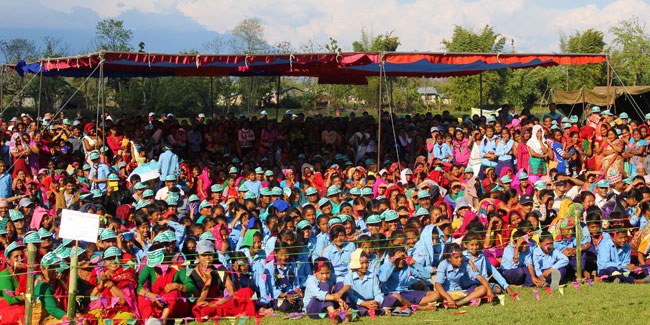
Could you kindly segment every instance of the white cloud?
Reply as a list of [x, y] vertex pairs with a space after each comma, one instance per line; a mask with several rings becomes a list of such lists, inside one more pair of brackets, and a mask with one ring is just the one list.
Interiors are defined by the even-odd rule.
[[145, 13], [160, 13], [179, 12], [211, 31], [222, 33], [232, 29], [243, 19], [250, 17], [259, 17], [265, 28], [265, 35], [268, 42], [289, 41], [296, 47], [308, 40], [314, 39], [322, 43], [326, 43], [330, 36], [336, 39], [344, 50], [351, 50], [351, 43], [359, 38], [361, 28], [365, 27], [378, 34], [393, 30], [400, 38], [402, 51], [441, 51], [441, 40], [451, 37], [455, 25], [460, 25], [478, 30], [487, 24], [495, 27], [496, 31], [515, 41], [517, 51], [534, 52], [558, 52], [559, 34], [594, 28], [605, 32], [620, 20], [635, 16], [643, 18], [650, 17], [650, 6], [646, 0], [610, 0], [608, 4], [600, 7], [580, 1], [550, 9], [547, 4], [532, 0], [478, 0], [469, 2], [442, 0], [414, 0], [405, 2], [397, 0], [274, 0], [119, 0], [115, 1], [97, 0], [41, 0], [41, 4], [55, 11], [69, 12], [77, 7], [91, 9], [101, 17], [114, 17], [132, 9]]

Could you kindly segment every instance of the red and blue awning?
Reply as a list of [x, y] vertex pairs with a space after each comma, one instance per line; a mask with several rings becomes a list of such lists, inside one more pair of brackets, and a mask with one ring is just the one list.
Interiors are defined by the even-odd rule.
[[39, 73], [42, 65], [44, 76], [86, 77], [95, 70], [93, 77], [99, 77], [99, 69], [94, 69], [102, 62], [105, 77], [111, 77], [227, 76], [268, 76], [319, 77], [331, 83], [359, 83], [367, 76], [378, 76], [383, 62], [383, 70], [387, 76], [430, 77], [448, 77], [474, 75], [481, 72], [508, 68], [515, 69], [564, 65], [577, 65], [606, 62], [606, 54], [507, 54], [485, 53], [343, 53], [297, 54], [227, 55], [139, 53], [124, 52], [99, 52], [81, 56], [51, 59], [43, 59], [38, 63], [27, 64], [22, 61], [13, 67], [20, 75]]

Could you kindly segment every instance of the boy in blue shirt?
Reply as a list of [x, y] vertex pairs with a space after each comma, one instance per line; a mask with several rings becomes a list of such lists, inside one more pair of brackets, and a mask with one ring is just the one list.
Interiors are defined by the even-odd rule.
[[344, 282], [344, 286], [349, 288], [347, 295], [351, 308], [358, 309], [361, 316], [368, 314], [368, 310], [375, 310], [378, 315], [383, 312], [383, 307], [392, 307], [396, 300], [393, 296], [392, 299], [384, 299], [384, 295], [380, 287], [378, 276], [368, 272], [369, 262], [369, 256], [363, 249], [358, 248], [351, 254], [350, 271], [345, 277]]
[[[626, 230], [615, 231], [609, 236], [604, 236], [601, 240], [597, 247], [597, 256], [598, 276], [607, 276], [606, 281], [617, 283], [623, 282], [631, 284], [638, 283], [650, 283], [650, 276], [646, 276], [646, 272], [642, 269], [631, 263], [631, 248], [627, 240], [628, 236]], [[623, 274], [629, 272], [629, 275]]]
[[463, 256], [467, 257], [472, 266], [472, 270], [469, 275], [475, 279], [479, 275], [486, 279], [493, 278], [500, 286], [490, 285], [491, 290], [496, 289], [496, 294], [501, 294], [505, 290], [509, 295], [514, 296], [514, 293], [511, 289], [508, 283], [498, 271], [490, 262], [482, 251], [482, 247], [481, 243], [483, 239], [478, 233], [470, 232], [463, 237], [463, 245], [465, 249]]
[[533, 251], [533, 263], [535, 274], [531, 275], [533, 283], [538, 287], [544, 287], [548, 286], [548, 280], [550, 280], [550, 285], [552, 290], [557, 290], [561, 281], [564, 277], [566, 272], [566, 268], [569, 263], [569, 259], [562, 253], [554, 248], [554, 244], [552, 236], [549, 232], [541, 232], [539, 245]]

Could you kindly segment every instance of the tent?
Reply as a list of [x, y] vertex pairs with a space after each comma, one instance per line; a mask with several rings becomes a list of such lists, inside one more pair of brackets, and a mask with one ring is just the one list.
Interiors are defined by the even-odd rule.
[[[606, 56], [602, 54], [513, 54], [491, 53], [408, 53], [386, 52], [293, 54], [230, 55], [225, 54], [167, 54], [102, 51], [74, 57], [43, 59], [36, 63], [28, 64], [23, 61], [12, 67], [21, 75], [28, 73], [40, 73], [43, 66], [43, 76], [86, 77], [102, 62], [105, 77], [151, 77], [174, 76], [300, 76], [321, 78], [328, 83], [343, 83], [364, 84], [365, 76], [396, 76], [419, 77], [448, 77], [474, 75], [486, 71], [508, 68], [515, 69], [564, 65], [576, 65], [606, 62]], [[99, 72], [95, 71], [93, 76], [99, 76]]]
[[586, 89], [582, 88], [575, 91], [552, 90], [553, 101], [558, 107], [562, 111], [567, 115], [576, 115], [581, 116], [583, 113], [583, 105], [590, 104], [603, 107], [610, 107], [613, 114], [619, 114], [625, 112], [633, 119], [643, 120], [643, 115], [650, 110], [650, 86], [626, 86], [620, 87], [614, 86], [610, 86], [608, 95], [608, 87], [604, 86], [599, 86], [592, 89]]

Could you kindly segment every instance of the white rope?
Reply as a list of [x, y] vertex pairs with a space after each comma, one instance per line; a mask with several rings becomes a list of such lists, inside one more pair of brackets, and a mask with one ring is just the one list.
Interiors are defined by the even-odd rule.
[[[51, 120], [55, 120], [56, 118], [72, 99], [81, 89], [85, 84], [92, 76], [94, 73], [104, 60], [102, 59], [100, 63], [90, 74], [81, 84], [75, 91], [68, 99], [57, 111], [53, 116]], [[7, 170], [11, 169], [14, 165], [16, 160], [21, 158], [22, 154], [15, 158], [14, 157], [14, 161], [11, 166], [8, 167]], [[38, 134], [38, 135], [42, 135], [45, 131], [48, 128], [42, 128], [42, 129]]]
[[4, 109], [0, 112], [0, 116], [2, 116], [5, 111], [13, 104], [15, 100], [19, 98], [23, 93], [27, 87], [28, 87], [38, 74], [39, 73], [37, 73], [32, 76], [32, 77], [28, 82], [14, 97]]
[[[609, 60], [607, 60], [607, 64], [609, 65], [612, 70], [613, 73], [619, 81], [624, 89], [625, 90], [624, 94], [632, 104], [632, 106], [635, 110], [638, 115], [643, 119], [644, 117], [643, 111], [638, 104], [634, 98], [629, 93], [629, 91], [612, 65], [610, 64]], [[616, 95], [614, 92], [614, 101], [616, 100], [615, 95]]]
[[[400, 175], [402, 171], [399, 152], [399, 145], [397, 141], [396, 133], [395, 128], [393, 116], [393, 112], [392, 107], [390, 99], [388, 102], [390, 118], [391, 122], [393, 136], [394, 140], [398, 166], [400, 170]], [[390, 95], [391, 100], [392, 96], [389, 92], [388, 84], [386, 74], [384, 68], [384, 58], [382, 53], [380, 60], [380, 79], [383, 72], [384, 85], [386, 89], [386, 94]], [[379, 106], [381, 111], [381, 97], [380, 99]], [[381, 162], [377, 162], [378, 164]]]
[[289, 57], [290, 63], [290, 71], [293, 71], [292, 64], [293, 59], [295, 58], [293, 52], [292, 55], [291, 53]]
[[200, 65], [200, 61], [199, 60], [200, 54], [197, 54], [196, 57], [196, 68], [198, 69]]

